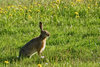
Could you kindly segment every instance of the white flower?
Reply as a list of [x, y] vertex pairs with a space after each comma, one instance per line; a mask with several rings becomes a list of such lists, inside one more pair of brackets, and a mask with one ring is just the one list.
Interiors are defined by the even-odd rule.
[[41, 56], [42, 59], [46, 57], [42, 56]]
[[48, 63], [44, 63], [47, 65], [48, 65]]

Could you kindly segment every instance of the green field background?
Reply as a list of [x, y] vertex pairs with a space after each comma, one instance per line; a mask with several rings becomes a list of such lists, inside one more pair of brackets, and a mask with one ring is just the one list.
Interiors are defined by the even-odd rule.
[[[38, 67], [38, 64], [41, 64], [42, 67], [100, 67], [100, 1], [98, 0], [0, 0], [0, 67]], [[17, 55], [18, 57], [20, 48], [33, 38], [39, 36], [40, 34], [39, 23], [40, 21], [43, 22], [43, 28], [49, 32], [50, 32], [50, 36], [47, 40], [46, 47], [42, 54], [44, 57], [45, 58], [41, 58], [38, 54], [34, 55], [31, 59], [29, 58], [25, 58], [19, 61], [18, 59], [17, 61]], [[4, 61], [8, 61], [8, 63], [7, 63]]]

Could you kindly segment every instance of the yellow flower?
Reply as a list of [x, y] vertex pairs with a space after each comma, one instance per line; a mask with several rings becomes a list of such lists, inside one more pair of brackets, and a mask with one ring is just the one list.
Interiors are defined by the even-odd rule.
[[6, 11], [2, 12], [5, 14], [8, 12]]
[[72, 4], [70, 5], [75, 6], [75, 3], [73, 2], [70, 3]]
[[0, 8], [0, 10], [3, 10], [3, 8]]
[[4, 12], [0, 11], [0, 15], [1, 14]]
[[15, 8], [14, 11], [15, 12], [16, 12]]
[[23, 8], [26, 9], [28, 8], [24, 6]]
[[89, 1], [92, 2], [92, 0]]
[[98, 6], [98, 3], [96, 1], [95, 5]]
[[12, 14], [9, 14], [10, 17], [12, 17]]
[[9, 6], [6, 8], [10, 9], [12, 7]]
[[41, 5], [42, 4], [38, 4], [39, 8]]
[[77, 15], [79, 15], [79, 13], [77, 12], [74, 13]]
[[37, 5], [37, 2], [33, 3], [36, 5]]
[[37, 10], [37, 12], [40, 12], [40, 10]]
[[31, 8], [33, 8], [32, 4], [30, 7]]
[[20, 16], [22, 16], [22, 13], [19, 13]]
[[20, 7], [22, 7], [22, 5], [17, 5]]
[[40, 64], [38, 64], [38, 67], [42, 67], [42, 65]]
[[60, 0], [56, 0], [57, 3], [60, 3]]
[[67, 8], [65, 5], [64, 8]]
[[77, 18], [81, 17], [79, 16], [79, 15], [75, 17]]
[[29, 14], [28, 17], [30, 20], [32, 18]]
[[77, 2], [81, 2], [81, 0], [76, 0]]
[[22, 7], [21, 9], [20, 7], [20, 11], [23, 11]]
[[30, 12], [31, 12], [31, 10], [27, 10]]
[[8, 61], [4, 61], [4, 63], [8, 64], [9, 62]]
[[89, 5], [88, 8], [89, 9], [90, 9]]
[[16, 6], [13, 5], [10, 7], [14, 8]]

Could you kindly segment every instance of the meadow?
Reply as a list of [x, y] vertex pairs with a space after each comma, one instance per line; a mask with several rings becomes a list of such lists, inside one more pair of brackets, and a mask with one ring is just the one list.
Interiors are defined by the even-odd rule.
[[[43, 67], [100, 67], [100, 1], [98, 0], [52, 0], [23, 0], [0, 0], [0, 67], [39, 67], [39, 65]], [[31, 59], [29, 58], [25, 58], [19, 61], [18, 59], [17, 61], [17, 55], [18, 57], [20, 48], [33, 38], [38, 36], [40, 35], [40, 31], [39, 24], [40, 21], [43, 22], [43, 28], [49, 32], [50, 32], [50, 36], [47, 40], [46, 47], [42, 54], [45, 57], [43, 58], [39, 58], [41, 57], [37, 55], [39, 54], [34, 55]]]

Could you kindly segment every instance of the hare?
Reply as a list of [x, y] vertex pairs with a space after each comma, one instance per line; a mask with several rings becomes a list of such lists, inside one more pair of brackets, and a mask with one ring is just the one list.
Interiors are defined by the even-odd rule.
[[41, 32], [40, 36], [39, 36], [35, 38], [34, 38], [27, 43], [20, 49], [19, 54], [19, 59], [21, 56], [30, 57], [31, 58], [37, 51], [38, 55], [41, 55], [42, 52], [45, 48], [47, 36], [48, 38], [50, 34], [48, 34], [50, 33], [44, 30], [43, 31], [43, 26], [41, 21], [39, 24], [39, 25]]

